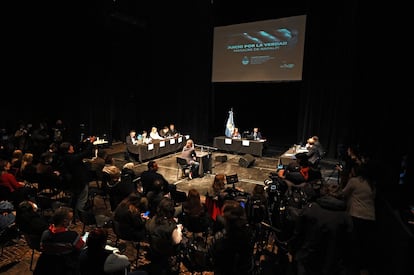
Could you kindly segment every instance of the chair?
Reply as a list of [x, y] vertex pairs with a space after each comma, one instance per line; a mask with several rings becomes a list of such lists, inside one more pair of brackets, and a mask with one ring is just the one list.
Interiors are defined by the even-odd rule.
[[31, 255], [30, 268], [29, 266], [30, 271], [33, 271], [33, 263], [35, 251], [40, 251], [40, 241], [41, 237], [42, 236], [33, 234], [27, 233], [23, 233], [23, 235], [29, 247], [32, 251]]
[[136, 251], [136, 255], [134, 259], [133, 260], [135, 263], [135, 267], [138, 267], [138, 262], [140, 254], [140, 248], [141, 246], [139, 241], [132, 240], [127, 238], [124, 236], [123, 235], [120, 229], [120, 225], [119, 222], [113, 219], [112, 218], [111, 224], [112, 222], [112, 228], [114, 233], [116, 237], [115, 243], [115, 247], [119, 247], [121, 239], [128, 242], [133, 246]]
[[187, 160], [183, 158], [179, 157], [176, 157], [177, 167], [178, 165], [177, 174], [177, 180], [179, 177], [179, 173], [181, 170], [182, 178], [183, 178], [188, 176], [190, 171], [191, 165], [187, 163]]

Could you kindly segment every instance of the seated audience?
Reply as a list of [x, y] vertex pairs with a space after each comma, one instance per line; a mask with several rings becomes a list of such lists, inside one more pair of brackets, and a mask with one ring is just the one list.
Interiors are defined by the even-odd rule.
[[39, 246], [40, 244], [40, 237], [44, 231], [48, 229], [49, 223], [46, 217], [40, 214], [37, 205], [33, 201], [29, 200], [25, 200], [20, 203], [16, 209], [16, 224], [20, 230], [24, 233], [31, 234], [39, 236]]
[[182, 208], [181, 212], [178, 216], [178, 222], [182, 224], [184, 228], [191, 232], [208, 232], [212, 225], [213, 221], [208, 213], [207, 205], [201, 202], [200, 194], [197, 189], [192, 188], [188, 191], [187, 200], [182, 203]]
[[245, 209], [241, 206], [239, 202], [232, 200], [227, 200], [223, 206], [223, 210], [224, 228], [215, 233], [210, 249], [213, 261], [214, 274], [252, 274], [254, 265], [254, 236], [247, 219]]
[[212, 185], [209, 188], [206, 195], [206, 201], [205, 201], [208, 211], [210, 215], [213, 220], [216, 220], [217, 215], [223, 214], [222, 213], [222, 208], [225, 197], [229, 194], [226, 191], [226, 178], [225, 174], [216, 174], [213, 181]]
[[177, 219], [174, 218], [175, 212], [174, 201], [167, 197], [164, 197], [160, 202], [155, 214], [146, 224], [146, 228], [149, 235], [151, 268], [151, 274], [179, 274], [180, 270], [179, 251], [182, 238], [182, 225], [177, 223]]
[[9, 172], [11, 165], [10, 161], [6, 160], [0, 160], [0, 186], [3, 186], [8, 189], [7, 196], [10, 198], [6, 198], [14, 204], [12, 205], [18, 205], [22, 201], [30, 197], [35, 197], [37, 190], [33, 188], [26, 186], [24, 182], [18, 181], [13, 174]]
[[75, 231], [68, 228], [73, 218], [73, 209], [66, 207], [61, 207], [56, 209], [52, 217], [50, 227], [44, 231], [41, 237], [40, 244], [41, 253], [39, 257], [33, 273], [34, 275], [55, 274], [79, 274], [79, 257], [81, 249], [84, 247], [85, 243], [79, 234]]
[[152, 160], [148, 162], [147, 166], [147, 170], [141, 173], [141, 181], [143, 189], [143, 194], [146, 195], [149, 191], [153, 191], [154, 189], [154, 183], [157, 179], [161, 182], [162, 182], [164, 190], [170, 190], [170, 185], [163, 175], [158, 172], [158, 163], [154, 160]]
[[143, 197], [138, 194], [132, 193], [127, 197], [123, 199], [115, 209], [113, 216], [114, 220], [119, 223], [119, 229], [122, 234], [121, 238], [127, 240], [140, 241], [144, 240], [145, 236], [145, 223], [146, 221], [142, 214], [148, 209], [148, 203], [147, 198]]
[[14, 206], [11, 202], [3, 200], [1, 201], [0, 202], [0, 231], [1, 231], [15, 224], [16, 218], [16, 211], [14, 210]]
[[135, 186], [134, 182], [127, 177], [122, 177], [121, 170], [116, 166], [107, 166], [105, 169], [105, 173], [107, 173], [110, 179], [107, 183], [106, 190], [110, 197], [110, 201], [111, 209], [113, 212], [118, 205], [123, 199], [128, 197], [129, 195], [137, 192], [136, 186]]
[[350, 216], [346, 210], [346, 204], [343, 200], [336, 198], [329, 185], [324, 185], [321, 191], [321, 196], [314, 202], [305, 207], [298, 217], [293, 240], [291, 243], [294, 261], [298, 275], [313, 274], [324, 274], [328, 275], [333, 274], [345, 274], [345, 268], [344, 264], [347, 256], [346, 254], [349, 249], [348, 245], [351, 237], [352, 225], [352, 221]]

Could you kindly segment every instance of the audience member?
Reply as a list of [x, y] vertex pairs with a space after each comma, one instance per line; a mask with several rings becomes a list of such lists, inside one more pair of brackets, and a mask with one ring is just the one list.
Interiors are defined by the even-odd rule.
[[60, 172], [58, 170], [54, 170], [54, 168], [52, 165], [53, 159], [53, 155], [49, 151], [45, 151], [40, 157], [40, 161], [36, 165], [35, 170], [36, 168], [36, 179], [38, 186], [39, 191], [47, 189], [62, 189], [62, 180], [60, 176]]
[[34, 179], [36, 171], [36, 167], [34, 163], [34, 155], [31, 153], [24, 153], [23, 157], [22, 158], [22, 163], [17, 177], [15, 178], [19, 181], [27, 181], [31, 183], [34, 183]]
[[208, 213], [208, 209], [205, 203], [201, 202], [200, 194], [198, 190], [193, 188], [188, 191], [187, 200], [182, 203], [182, 208], [181, 212], [178, 216], [178, 222], [182, 224], [184, 228], [191, 232], [208, 232], [212, 225], [213, 221]]
[[140, 241], [144, 240], [145, 236], [145, 224], [146, 220], [142, 213], [148, 210], [148, 202], [147, 198], [142, 196], [138, 194], [132, 193], [122, 200], [115, 209], [113, 215], [114, 220], [119, 223], [119, 230], [122, 234], [121, 238], [127, 240]]
[[106, 188], [110, 198], [110, 202], [111, 210], [114, 211], [115, 209], [122, 200], [127, 197], [131, 194], [138, 193], [134, 182], [127, 177], [122, 177], [121, 170], [117, 166], [113, 165], [114, 166], [109, 166], [105, 167], [104, 171], [108, 174], [109, 178], [107, 184], [107, 188]]
[[190, 167], [190, 171], [189, 176], [190, 179], [194, 178], [199, 177], [199, 169], [200, 163], [197, 161], [195, 147], [194, 149], [194, 144], [192, 139], [188, 139], [185, 145], [182, 150], [181, 155], [182, 158], [186, 159], [188, 165], [189, 163]]
[[247, 219], [245, 209], [241, 206], [239, 202], [232, 200], [226, 200], [223, 207], [224, 228], [221, 230], [215, 233], [210, 249], [213, 261], [214, 274], [232, 275], [233, 274], [252, 274], [254, 266], [254, 236]]
[[170, 190], [168, 181], [166, 180], [162, 174], [158, 173], [158, 163], [154, 160], [150, 160], [147, 165], [147, 170], [141, 173], [141, 179], [143, 190], [143, 194], [146, 196], [149, 191], [153, 191], [154, 189], [154, 183], [157, 178], [160, 182], [162, 182], [164, 190]]
[[363, 164], [364, 160], [357, 145], [349, 145], [346, 150], [346, 153], [344, 157], [343, 155], [343, 162], [339, 163], [336, 167], [338, 170], [340, 174], [340, 183], [343, 189], [345, 187], [350, 178], [356, 176], [356, 171], [358, 167], [359, 166]]
[[88, 200], [88, 189], [90, 177], [88, 165], [83, 160], [93, 157], [93, 142], [96, 140], [94, 136], [83, 141], [79, 148], [75, 151], [74, 146], [69, 142], [62, 142], [59, 147], [59, 151], [61, 162], [60, 170], [59, 171], [62, 176], [62, 179], [65, 185], [72, 194], [71, 205], [75, 212], [74, 218], [78, 217], [78, 212], [84, 211]]
[[352, 263], [355, 263], [355, 271], [367, 272], [366, 271], [372, 272], [374, 261], [376, 242], [375, 244], [376, 228], [376, 212], [375, 208], [376, 194], [376, 183], [374, 167], [372, 163], [368, 162], [358, 166], [356, 170], [356, 175], [348, 180], [348, 182], [342, 190], [342, 194], [346, 200], [348, 213], [352, 218], [353, 224], [352, 251], [351, 255], [355, 257]]
[[141, 178], [135, 173], [134, 168], [135, 166], [133, 162], [129, 162], [125, 164], [124, 164], [121, 171], [121, 181], [130, 182], [135, 186], [135, 191], [138, 191], [138, 180]]
[[[11, 166], [10, 161], [6, 160], [0, 160], [0, 186], [3, 186], [7, 188], [9, 192], [8, 191], [7, 199], [13, 203], [13, 205], [18, 205], [22, 201], [30, 197], [35, 197], [37, 190], [26, 186], [24, 182], [18, 181], [14, 175], [9, 172]], [[2, 196], [6, 196], [6, 194], [2, 194]]]
[[86, 240], [86, 247], [80, 252], [80, 275], [92, 275], [90, 274], [99, 275], [144, 275], [148, 273], [144, 271], [138, 271], [130, 272], [131, 268], [129, 258], [125, 255], [120, 254], [118, 250], [107, 245], [108, 237], [108, 232], [102, 228], [94, 228], [89, 234]]
[[154, 216], [157, 210], [159, 204], [161, 200], [165, 197], [171, 198], [171, 195], [169, 191], [165, 187], [163, 183], [160, 179], [156, 179], [153, 183], [153, 189], [148, 192], [146, 196], [148, 200], [148, 204], [149, 216], [150, 217]]
[[298, 217], [295, 229], [294, 237], [291, 243], [291, 247], [297, 272], [296, 275], [318, 274], [322, 275], [341, 274], [345, 274], [345, 260], [348, 255], [349, 244], [352, 228], [352, 220], [346, 210], [346, 202], [335, 197], [335, 190], [330, 188], [330, 184], [327, 184], [322, 187], [321, 196], [304, 208]]
[[41, 253], [39, 257], [33, 273], [34, 275], [55, 274], [66, 274], [75, 275], [79, 274], [79, 254], [85, 243], [79, 234], [75, 231], [68, 228], [73, 218], [73, 209], [66, 207], [61, 207], [56, 209], [51, 220], [51, 224], [48, 229], [44, 231], [41, 237], [40, 244]]
[[10, 166], [9, 173], [12, 173], [16, 178], [18, 174], [22, 164], [23, 152], [22, 150], [18, 149], [17, 149], [13, 151], [12, 154], [10, 161]]
[[146, 223], [146, 228], [149, 235], [151, 268], [151, 274], [174, 274], [178, 275], [180, 271], [179, 250], [182, 239], [182, 225], [177, 223], [177, 219], [174, 218], [175, 212], [174, 201], [168, 197], [164, 197], [159, 203], [156, 214]]
[[215, 176], [212, 184], [208, 189], [206, 196], [206, 200], [205, 202], [209, 213], [212, 219], [215, 221], [217, 216], [222, 214], [222, 208], [224, 200], [224, 199], [228, 194], [226, 191], [226, 178], [225, 174], [216, 174]]
[[0, 201], [0, 231], [1, 231], [15, 224], [16, 218], [16, 212], [14, 209], [14, 205], [10, 202], [5, 200], [1, 200], [3, 201]]
[[40, 244], [40, 237], [45, 230], [49, 228], [49, 223], [46, 217], [40, 214], [37, 205], [33, 201], [29, 200], [24, 200], [17, 206], [16, 211], [16, 223], [18, 227], [22, 232], [39, 236], [39, 246]]

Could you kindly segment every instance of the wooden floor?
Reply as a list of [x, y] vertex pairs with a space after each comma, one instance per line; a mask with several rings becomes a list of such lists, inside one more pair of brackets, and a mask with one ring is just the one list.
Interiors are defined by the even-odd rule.
[[[252, 165], [247, 168], [239, 166], [239, 161], [242, 155], [232, 154], [224, 152], [213, 152], [211, 156], [212, 165], [211, 170], [206, 173], [201, 177], [190, 180], [181, 178], [176, 162], [176, 154], [161, 157], [156, 160], [159, 166], [159, 172], [171, 183], [176, 185], [178, 190], [187, 192], [191, 188], [197, 188], [201, 194], [205, 194], [212, 183], [215, 174], [222, 173], [228, 175], [237, 173], [239, 181], [236, 185], [245, 191], [250, 192], [256, 184], [264, 184], [264, 181], [269, 178], [270, 172], [276, 171], [279, 159], [279, 157], [283, 152], [275, 150], [267, 152], [264, 157], [256, 157]], [[23, 239], [11, 243], [4, 247], [3, 254], [0, 258], [0, 274], [9, 274], [24, 275], [33, 273], [29, 270], [31, 255], [31, 251]], [[124, 155], [125, 145], [121, 143], [105, 148], [113, 157], [117, 166], [121, 167], [125, 164]], [[98, 196], [95, 200], [94, 214], [101, 220], [111, 215], [109, 203], [105, 203], [103, 199]], [[327, 161], [322, 173], [327, 180], [335, 180], [335, 175], [332, 171], [332, 166], [331, 162]], [[147, 169], [147, 162], [141, 163], [135, 162], [134, 169], [138, 175]], [[134, 252], [133, 248], [128, 246], [125, 254], [133, 260]], [[82, 224], [79, 222], [71, 228], [81, 233]], [[146, 263], [144, 253], [140, 259], [139, 266], [144, 266]], [[34, 265], [35, 265], [39, 252], [35, 252], [34, 257]], [[110, 228], [110, 240], [116, 240]], [[183, 266], [181, 274], [190, 274]], [[223, 163], [223, 155], [227, 159]]]

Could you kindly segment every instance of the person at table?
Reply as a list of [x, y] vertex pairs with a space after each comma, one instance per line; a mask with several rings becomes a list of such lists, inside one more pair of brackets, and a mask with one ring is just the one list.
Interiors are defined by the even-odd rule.
[[126, 136], [126, 149], [125, 154], [124, 156], [126, 161], [131, 161], [131, 159], [138, 159], [138, 155], [131, 152], [128, 148], [129, 146], [134, 145], [138, 145], [139, 142], [137, 136], [136, 130], [132, 129], [131, 129], [129, 134], [130, 135]]
[[157, 127], [154, 126], [151, 128], [150, 137], [153, 141], [156, 140], [161, 140], [165, 139], [163, 137], [159, 135]]
[[252, 133], [251, 133], [253, 140], [258, 140], [263, 139], [261, 132], [260, 132], [258, 127], [254, 127]]
[[175, 127], [175, 124], [172, 123], [169, 125], [168, 136], [173, 137], [174, 137], [174, 138], [179, 136], [179, 132], [178, 131]]
[[232, 138], [235, 139], [241, 139], [241, 135], [238, 128], [236, 126], [233, 130], [232, 134]]
[[190, 170], [189, 178], [192, 179], [199, 176], [199, 172], [198, 172], [200, 164], [197, 160], [196, 158], [196, 154], [193, 141], [192, 139], [188, 139], [185, 146], [183, 147], [181, 155], [182, 158], [186, 159], [187, 163], [187, 164], [191, 165]]
[[159, 135], [163, 138], [167, 138], [169, 137], [168, 132], [169, 132], [169, 128], [166, 124], [159, 132]]
[[152, 142], [152, 140], [149, 136], [147, 132], [148, 131], [143, 130], [143, 132], [142, 132], [140, 140], [142, 140], [143, 145], [144, 144], [148, 144]]

